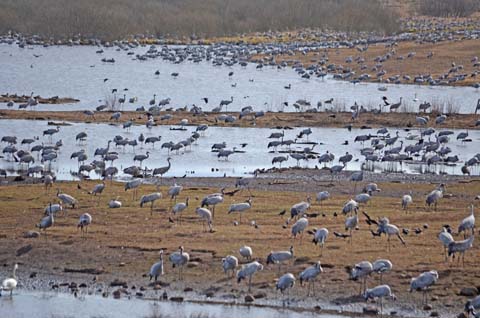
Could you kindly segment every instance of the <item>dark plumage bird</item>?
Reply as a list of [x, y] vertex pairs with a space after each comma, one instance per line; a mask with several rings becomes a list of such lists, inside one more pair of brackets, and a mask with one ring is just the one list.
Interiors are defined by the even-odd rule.
[[370, 217], [365, 211], [362, 211], [362, 213], [367, 219], [365, 220], [366, 222], [369, 226], [372, 225], [378, 225], [378, 222]]
[[350, 234], [345, 234], [337, 232], [333, 232], [336, 237], [345, 239], [350, 237]]

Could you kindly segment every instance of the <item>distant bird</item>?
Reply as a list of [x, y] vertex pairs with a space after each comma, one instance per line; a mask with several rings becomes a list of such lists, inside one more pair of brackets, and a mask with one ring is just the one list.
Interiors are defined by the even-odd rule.
[[229, 255], [224, 258], [222, 258], [222, 267], [224, 271], [224, 272], [229, 278], [229, 273], [231, 270], [232, 274], [232, 279], [235, 275], [235, 271], [238, 265], [238, 260], [235, 256]]
[[357, 280], [361, 280], [360, 289], [360, 294], [361, 294], [367, 290], [367, 279], [373, 271], [373, 266], [370, 262], [366, 261], [362, 261], [362, 262], [355, 264], [350, 273], [350, 278], [355, 281]]
[[330, 193], [327, 191], [320, 191], [322, 192], [318, 192], [316, 196], [316, 200], [318, 203], [319, 201], [322, 206], [323, 202], [323, 201], [328, 200], [330, 197]]
[[321, 229], [314, 229], [314, 237], [312, 242], [320, 245], [321, 251], [320, 256], [322, 256], [325, 243], [327, 239], [329, 233], [328, 229], [324, 228], [319, 228]]
[[474, 235], [475, 227], [474, 204], [473, 206], [473, 204], [470, 206], [471, 210], [470, 215], [467, 217], [463, 219], [458, 228], [458, 234], [464, 232], [464, 237], [466, 237], [466, 232], [469, 230], [471, 230], [471, 235]]
[[88, 232], [88, 227], [91, 223], [92, 221], [92, 217], [89, 213], [85, 213], [80, 216], [78, 225], [76, 226], [79, 228], [80, 228], [82, 235], [86, 235]]
[[13, 295], [13, 290], [15, 290], [17, 286], [18, 283], [16, 275], [16, 272], [18, 268], [18, 264], [15, 264], [13, 270], [12, 277], [10, 278], [4, 279], [1, 286], [0, 287], [0, 295], [1, 297], [1, 292], [4, 291], [10, 292], [10, 297], [14, 296]]
[[294, 256], [294, 249], [292, 245], [288, 251], [278, 251], [274, 252], [274, 251], [270, 252], [268, 256], [267, 255], [266, 263], [267, 265], [272, 264], [278, 264], [278, 272], [280, 272], [282, 263], [289, 260], [293, 260]]
[[394, 300], [396, 300], [396, 296], [391, 292], [391, 289], [389, 285], [380, 285], [371, 289], [367, 289], [364, 294], [363, 297], [364, 295], [365, 300], [374, 299], [380, 299], [380, 314], [382, 317], [383, 313], [383, 298], [390, 298]]
[[163, 254], [163, 250], [160, 250], [159, 254], [160, 260], [152, 265], [150, 269], [149, 276], [151, 281], [153, 277], [156, 282], [159, 275], [160, 276], [164, 275], [164, 265]]
[[444, 252], [445, 260], [447, 260], [448, 256], [448, 247], [450, 243], [454, 241], [454, 240], [453, 236], [449, 233], [446, 227], [443, 227], [441, 232], [439, 233], [438, 238], [441, 242], [444, 247]]
[[140, 200], [140, 207], [144, 207], [142, 206], [147, 203], [151, 203], [151, 216], [153, 213], [153, 206], [155, 201], [162, 198], [162, 194], [159, 192], [155, 192], [147, 195], [143, 195]]
[[120, 198], [118, 197], [115, 199], [110, 200], [108, 205], [110, 209], [117, 208], [121, 208], [122, 206], [122, 202], [118, 200]]
[[423, 299], [422, 297], [423, 304], [426, 304], [428, 299], [427, 295], [428, 291], [428, 289], [436, 283], [439, 277], [437, 271], [433, 270], [420, 274], [417, 278], [412, 278], [410, 285], [410, 292], [417, 291], [422, 291], [423, 293]]
[[247, 260], [251, 260], [253, 255], [253, 252], [251, 247], [249, 246], [243, 246], [239, 249], [239, 253], [243, 258]]
[[239, 283], [243, 280], [247, 278], [248, 278], [248, 290], [250, 293], [251, 287], [251, 283], [253, 275], [259, 271], [263, 271], [263, 265], [256, 261], [249, 263], [242, 266], [242, 268], [238, 271], [237, 272], [237, 283]]
[[178, 267], [179, 275], [179, 280], [183, 279], [183, 267], [189, 262], [190, 258], [189, 254], [185, 252], [183, 246], [180, 246], [178, 251], [171, 254], [170, 255], [169, 259], [172, 264], [172, 268]]
[[401, 203], [402, 207], [407, 214], [408, 208], [408, 207], [413, 201], [411, 194], [407, 194], [403, 196], [402, 199]]
[[315, 282], [317, 278], [318, 275], [324, 271], [319, 260], [318, 262], [317, 262], [313, 265], [307, 268], [299, 274], [300, 285], [303, 285], [303, 281], [308, 283], [307, 294], [307, 298], [310, 294], [310, 290], [312, 290], [314, 296], [315, 294]]

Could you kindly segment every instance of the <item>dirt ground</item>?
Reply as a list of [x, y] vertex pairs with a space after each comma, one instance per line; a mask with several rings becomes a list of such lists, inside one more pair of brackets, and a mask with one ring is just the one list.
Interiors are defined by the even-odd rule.
[[[289, 127], [344, 127], [350, 124], [353, 128], [372, 127], [420, 127], [416, 120], [417, 114], [409, 113], [382, 113], [378, 114], [368, 113], [362, 113], [356, 120], [352, 121], [350, 112], [330, 113], [326, 112], [310, 113], [265, 113], [264, 117], [257, 118], [255, 122], [250, 117], [230, 123], [219, 122], [215, 120], [218, 114], [212, 113], [196, 116], [189, 112], [168, 112], [174, 115], [170, 120], [160, 120], [159, 116], [154, 117], [156, 124], [161, 125], [178, 125], [182, 119], [188, 119], [189, 125], [195, 125], [206, 124], [211, 126], [247, 127], [270, 128], [289, 126]], [[0, 119], [33, 119], [60, 122], [65, 121], [95, 123], [117, 123], [110, 119], [112, 112], [97, 112], [93, 118], [78, 111], [44, 111], [40, 112], [11, 110], [0, 110]], [[446, 128], [479, 129], [480, 127], [475, 125], [480, 119], [480, 115], [466, 114], [451, 114], [443, 124], [438, 125], [434, 123], [437, 114], [433, 113], [421, 114], [421, 116], [429, 115], [430, 119], [427, 127]], [[131, 120], [136, 124], [144, 125], [147, 120], [147, 116], [138, 112], [125, 111], [118, 122], [122, 123]], [[239, 113], [227, 113], [238, 117]]]
[[[253, 248], [255, 258], [265, 264], [267, 254], [273, 250], [285, 250], [294, 245], [295, 261], [282, 267], [281, 273], [291, 272], [297, 275], [310, 264], [320, 259], [325, 270], [319, 277], [316, 297], [306, 297], [306, 289], [297, 284], [290, 296], [310, 308], [321, 303], [340, 306], [347, 311], [351, 303], [364, 306], [363, 300], [358, 295], [359, 284], [348, 279], [347, 267], [364, 260], [374, 261], [380, 258], [389, 258], [393, 264], [393, 271], [384, 275], [384, 282], [390, 285], [399, 299], [392, 307], [420, 316], [430, 314], [422, 311], [421, 294], [408, 292], [410, 278], [428, 270], [437, 269], [440, 277], [428, 299], [434, 310], [445, 316], [453, 316], [461, 311], [468, 297], [459, 295], [462, 288], [477, 288], [480, 284], [480, 271], [477, 265], [479, 250], [477, 242], [465, 256], [465, 266], [445, 262], [443, 250], [437, 236], [443, 225], [450, 224], [455, 231], [460, 221], [469, 214], [469, 205], [475, 203], [478, 209], [480, 201], [474, 199], [480, 192], [480, 180], [465, 178], [446, 181], [446, 194], [439, 204], [437, 212], [425, 207], [425, 197], [436, 185], [425, 181], [416, 183], [407, 177], [400, 182], [384, 182], [378, 184], [382, 191], [374, 194], [369, 204], [361, 206], [359, 229], [353, 233], [352, 241], [335, 237], [333, 231], [345, 233], [344, 225], [345, 217], [341, 213], [342, 205], [353, 196], [355, 184], [348, 181], [305, 181], [305, 179], [265, 177], [251, 180], [252, 208], [245, 213], [239, 226], [234, 225], [234, 221], [240, 221], [238, 215], [226, 214], [230, 203], [246, 201], [251, 196], [247, 189], [225, 198], [225, 202], [216, 207], [213, 233], [204, 231], [195, 209], [206, 194], [218, 192], [220, 187], [228, 185], [227, 192], [233, 190], [234, 179], [180, 179], [176, 181], [185, 186], [177, 201], [184, 202], [188, 196], [191, 203], [181, 216], [181, 223], [170, 223], [168, 213], [173, 203], [166, 193], [173, 180], [164, 180], [160, 189], [164, 197], [156, 202], [152, 215], [149, 207], [139, 208], [139, 199], [133, 200], [132, 193], [123, 191], [124, 183], [108, 182], [100, 198], [87, 194], [98, 181], [70, 182], [57, 183], [47, 194], [42, 184], [4, 182], [0, 187], [0, 260], [2, 276], [8, 272], [15, 261], [20, 264], [18, 275], [24, 287], [50, 289], [53, 285], [65, 282], [83, 283], [97, 291], [110, 292], [116, 288], [106, 287], [116, 278], [147, 293], [157, 289], [155, 296], [168, 290], [169, 295], [184, 295], [188, 298], [190, 288], [198, 295], [208, 295], [218, 299], [237, 299], [242, 303], [248, 287], [225, 278], [221, 266], [221, 258], [231, 254], [240, 258], [238, 251], [241, 246], [248, 245]], [[290, 234], [292, 223], [284, 227], [291, 205], [306, 199], [308, 194], [314, 198], [309, 213], [318, 214], [310, 216], [308, 229], [327, 227], [330, 232], [322, 257], [318, 247], [311, 243], [312, 236], [305, 233], [302, 238], [293, 239]], [[36, 239], [23, 238], [24, 232], [33, 230], [43, 215], [43, 209], [51, 202], [56, 202], [56, 188], [77, 198], [79, 202], [77, 207], [57, 216], [53, 227]], [[409, 229], [405, 247], [395, 238], [388, 252], [386, 237], [373, 237], [363, 215], [364, 210], [374, 218], [386, 216], [401, 229]], [[252, 294], [259, 296], [265, 292], [267, 300], [277, 301], [281, 297], [274, 292], [275, 280], [278, 276], [277, 267], [270, 265], [254, 277]], [[177, 250], [181, 244], [190, 255], [191, 263], [185, 271], [185, 281], [179, 281], [167, 258], [170, 253]], [[160, 248], [167, 254], [165, 276], [161, 277], [162, 287], [150, 285], [146, 274], [153, 263], [157, 261]], [[83, 239], [77, 227], [79, 215], [89, 212], [94, 221]], [[400, 202], [402, 195], [411, 192], [414, 201], [407, 213], [401, 210]], [[328, 189], [332, 198], [321, 204], [315, 202], [315, 192]], [[121, 209], [107, 209], [108, 200], [118, 197], [124, 203]], [[97, 274], [67, 274], [68, 269], [81, 270], [97, 269]], [[154, 185], [140, 186], [138, 196], [156, 191]], [[369, 286], [379, 285], [379, 276], [373, 275], [369, 280]], [[21, 255], [21, 248], [29, 245], [32, 249]], [[357, 193], [367, 182], [356, 185]], [[278, 215], [284, 209], [288, 210], [284, 216]], [[415, 234], [413, 229], [420, 229], [421, 233]], [[464, 239], [462, 234], [454, 239]]]

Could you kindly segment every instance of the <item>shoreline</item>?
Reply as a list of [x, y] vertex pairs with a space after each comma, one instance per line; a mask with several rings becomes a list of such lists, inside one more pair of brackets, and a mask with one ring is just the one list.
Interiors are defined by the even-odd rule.
[[[252, 116], [247, 116], [243, 119], [237, 119], [234, 123], [217, 122], [216, 117], [220, 115], [232, 115], [239, 118], [240, 112], [224, 112], [220, 113], [206, 112], [198, 115], [185, 111], [162, 111], [159, 115], [154, 116], [155, 126], [179, 126], [182, 119], [188, 119], [188, 126], [194, 126], [204, 124], [211, 126], [226, 127], [280, 128], [285, 127], [316, 127], [343, 128], [347, 127], [365, 129], [371, 128], [390, 127], [409, 129], [418, 129], [428, 127], [447, 129], [466, 129], [475, 130], [480, 129], [480, 125], [476, 125], [480, 120], [480, 114], [450, 114], [445, 122], [441, 124], [435, 124], [435, 118], [439, 113], [384, 113], [376, 114], [369, 112], [361, 113], [355, 121], [351, 120], [351, 112], [319, 112], [315, 113], [281, 112], [265, 112], [264, 116], [253, 120]], [[94, 117], [85, 115], [82, 111], [31, 111], [7, 110], [1, 109], [0, 114], [0, 120], [7, 119], [41, 120], [67, 122], [119, 124], [132, 120], [135, 125], [144, 125], [148, 119], [145, 112], [127, 111], [122, 111], [122, 117], [117, 121], [109, 120], [113, 112], [109, 111], [95, 112]], [[419, 125], [415, 120], [417, 116], [429, 116], [430, 120], [426, 126]], [[171, 119], [161, 121], [160, 117], [166, 114], [173, 115]]]

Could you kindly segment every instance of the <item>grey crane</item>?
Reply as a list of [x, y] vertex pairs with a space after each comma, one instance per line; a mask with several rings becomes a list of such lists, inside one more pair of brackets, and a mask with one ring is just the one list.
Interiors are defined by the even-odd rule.
[[228, 278], [230, 270], [232, 274], [231, 275], [232, 279], [235, 275], [235, 271], [238, 266], [238, 260], [235, 256], [231, 255], [229, 255], [224, 258], [222, 258], [222, 267], [224, 271]]
[[445, 186], [442, 182], [442, 184], [440, 184], [438, 188], [429, 193], [426, 198], [426, 203], [429, 207], [433, 204], [434, 205], [434, 209], [436, 212], [438, 201], [443, 197], [443, 193], [445, 190]]
[[224, 200], [224, 192], [225, 188], [222, 188], [220, 193], [216, 193], [208, 195], [203, 198], [201, 202], [201, 207], [208, 206], [213, 206], [212, 213], [212, 217], [214, 218], [215, 213], [215, 209], [216, 205], [223, 202]]
[[406, 245], [405, 241], [401, 235], [400, 236], [400, 231], [398, 227], [390, 223], [389, 219], [385, 217], [379, 220], [378, 225], [378, 231], [376, 231], [380, 234], [385, 234], [387, 237], [387, 250], [390, 251], [390, 239], [393, 235], [397, 236], [400, 241], [403, 245]]
[[319, 228], [321, 229], [314, 229], [313, 232], [313, 237], [314, 235], [312, 242], [316, 244], [316, 245], [319, 244], [321, 249], [320, 258], [323, 254], [323, 252], [324, 246], [328, 237], [329, 232], [328, 229], [324, 228]]
[[143, 182], [143, 180], [141, 179], [133, 179], [135, 180], [131, 180], [125, 183], [124, 189], [125, 191], [132, 190], [133, 190], [133, 200], [137, 199], [136, 198], [138, 188]]
[[368, 261], [363, 261], [354, 265], [350, 273], [350, 278], [355, 281], [357, 280], [361, 280], [360, 289], [359, 295], [360, 293], [360, 295], [367, 290], [367, 279], [371, 274], [373, 271], [373, 265]]
[[408, 213], [408, 207], [413, 201], [411, 194], [405, 194], [407, 195], [403, 195], [401, 202], [402, 208], [405, 212], [406, 213]]
[[162, 194], [159, 192], [155, 192], [147, 195], [143, 195], [140, 200], [140, 207], [143, 207], [144, 204], [151, 203], [151, 207], [150, 212], [151, 210], [151, 215], [153, 214], [153, 210], [154, 202], [157, 200], [162, 198]]
[[425, 272], [419, 275], [418, 277], [412, 278], [410, 285], [410, 292], [417, 291], [422, 291], [423, 295], [422, 302], [424, 304], [426, 304], [428, 299], [428, 289], [435, 284], [438, 280], [439, 276], [438, 277], [438, 272], [434, 270], [430, 270], [432, 271]]
[[263, 270], [263, 265], [256, 261], [249, 263], [242, 266], [242, 268], [238, 271], [237, 272], [237, 283], [241, 283], [240, 282], [248, 277], [248, 290], [250, 293], [251, 289], [251, 283], [253, 275], [258, 272]]
[[152, 174], [153, 176], [160, 175], [160, 181], [164, 174], [165, 174], [170, 170], [171, 164], [171, 159], [169, 156], [167, 159], [167, 166], [156, 168], [154, 169]]
[[302, 242], [303, 234], [306, 229], [307, 228], [309, 223], [308, 219], [304, 216], [304, 217], [299, 218], [294, 224], [291, 229], [291, 234], [294, 239], [298, 236], [296, 235], [300, 235], [300, 245]]
[[246, 211], [250, 209], [252, 205], [252, 201], [250, 197], [246, 202], [231, 204], [229, 208], [227, 213], [229, 214], [238, 212], [240, 215], [240, 224], [242, 219], [242, 214]]
[[446, 262], [448, 258], [448, 247], [450, 243], [454, 241], [454, 239], [451, 233], [449, 233], [446, 227], [443, 227], [441, 232], [439, 233], [438, 238], [442, 244], [444, 248], [444, 252], [445, 260]]
[[52, 213], [42, 218], [40, 222], [37, 225], [36, 223], [36, 227], [40, 229], [40, 230], [44, 230], [45, 236], [47, 239], [46, 230], [54, 225], [54, 214]]
[[177, 222], [181, 221], [180, 220], [180, 214], [188, 207], [189, 201], [189, 197], [187, 197], [185, 201], [186, 202], [181, 202], [177, 203], [172, 207], [172, 211], [173, 215], [177, 217]]
[[464, 240], [460, 241], [453, 241], [449, 243], [448, 248], [448, 257], [452, 256], [453, 260], [458, 252], [462, 256], [458, 256], [457, 263], [459, 263], [461, 257], [462, 259], [463, 267], [465, 264], [465, 252], [471, 248], [472, 248], [474, 239], [474, 235], [473, 235], [468, 238]]
[[143, 161], [149, 158], [150, 153], [147, 150], [146, 154], [141, 154], [135, 155], [133, 159], [135, 165], [135, 162], [139, 161], [140, 163], [140, 168], [142, 165]]
[[383, 274], [392, 270], [393, 266], [393, 265], [390, 260], [384, 259], [379, 259], [372, 263], [373, 268], [373, 272], [379, 274], [380, 278], [380, 284], [384, 283], [383, 282]]
[[396, 300], [396, 296], [393, 294], [389, 285], [380, 285], [371, 289], [367, 289], [364, 294], [363, 297], [364, 295], [365, 300], [374, 299], [379, 299], [380, 301], [380, 315], [383, 315], [383, 298], [390, 298], [394, 300]]
[[473, 206], [473, 204], [470, 206], [471, 210], [470, 215], [467, 217], [463, 219], [458, 228], [458, 232], [459, 234], [463, 232], [464, 232], [464, 239], [466, 236], [466, 232], [469, 230], [471, 230], [471, 235], [474, 235], [475, 227], [474, 204]]
[[156, 282], [158, 278], [158, 276], [160, 276], [164, 275], [164, 269], [163, 250], [160, 250], [159, 255], [159, 261], [153, 264], [150, 269], [149, 274], [150, 281], [151, 281], [153, 277], [155, 282]]
[[287, 261], [289, 260], [293, 260], [294, 256], [294, 248], [292, 245], [288, 251], [271, 251], [268, 255], [266, 261], [266, 265], [273, 264], [278, 264], [278, 272], [280, 272], [282, 263]]
[[323, 272], [320, 261], [319, 261], [307, 268], [299, 274], [300, 285], [303, 285], [303, 281], [308, 283], [307, 290], [307, 298], [310, 294], [310, 290], [312, 290], [313, 296], [315, 296], [315, 282], [319, 274]]
[[83, 213], [79, 218], [79, 222], [77, 226], [81, 230], [82, 236], [84, 236], [88, 234], [88, 227], [92, 222], [92, 216], [88, 213]]
[[66, 207], [69, 206], [73, 208], [73, 210], [78, 203], [77, 199], [76, 199], [72, 196], [64, 193], [60, 193], [60, 189], [57, 189], [57, 197], [63, 202], [65, 206], [64, 213], [66, 214], [67, 210]]
[[207, 231], [206, 227], [208, 226], [210, 232], [213, 232], [212, 216], [212, 212], [206, 208], [198, 207], [197, 207], [195, 211], [200, 217], [202, 221], [203, 227], [205, 232]]
[[176, 203], [177, 197], [181, 192], [183, 189], [184, 188], [180, 185], [178, 185], [175, 183], [174, 185], [170, 187], [167, 193], [171, 200], [175, 200], [175, 204]]
[[253, 255], [253, 251], [251, 247], [249, 246], [243, 246], [239, 249], [239, 253], [243, 258], [247, 260], [251, 260], [251, 259]]
[[186, 266], [190, 259], [190, 255], [184, 251], [184, 247], [180, 246], [178, 251], [171, 254], [170, 253], [169, 259], [172, 264], [172, 268], [178, 267], [178, 270], [179, 280], [183, 280], [183, 267]]
[[[286, 273], [279, 278], [276, 284], [276, 290], [281, 290], [279, 291], [283, 294], [287, 293], [287, 297], [290, 290], [292, 289], [295, 284], [296, 279], [295, 279], [294, 275], [290, 273]], [[285, 304], [285, 300], [284, 298], [284, 302]]]

